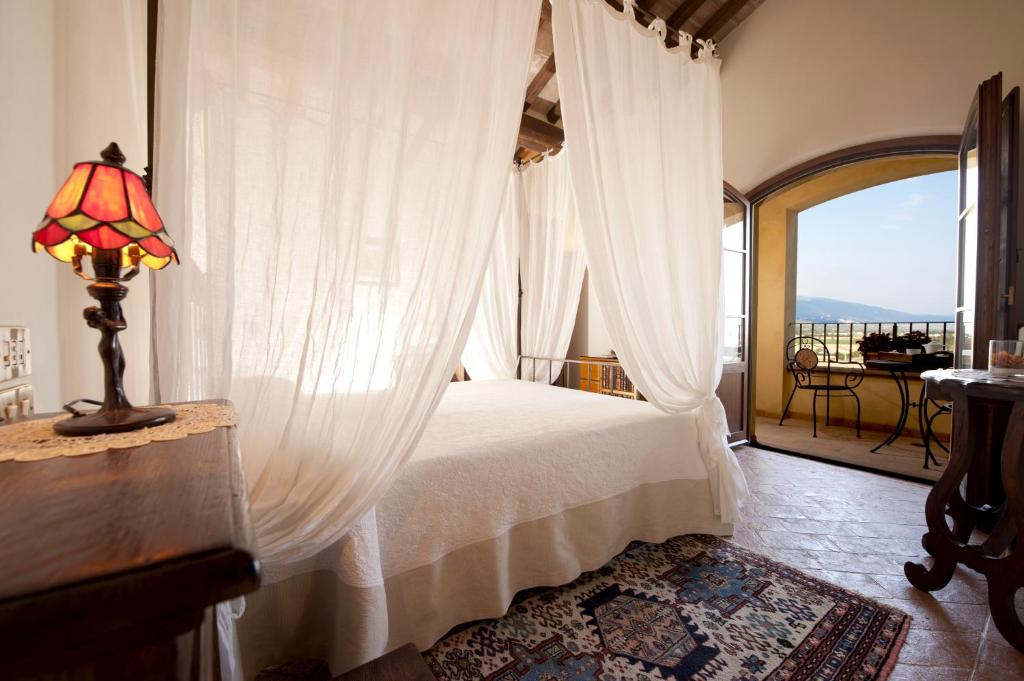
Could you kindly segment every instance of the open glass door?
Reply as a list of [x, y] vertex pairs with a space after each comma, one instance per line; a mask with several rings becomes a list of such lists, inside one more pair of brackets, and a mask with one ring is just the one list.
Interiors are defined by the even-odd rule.
[[734, 444], [747, 441], [749, 416], [748, 403], [749, 275], [749, 203], [744, 196], [727, 186], [724, 192], [723, 256], [724, 358], [723, 375], [717, 392], [725, 409], [730, 432], [729, 441]]
[[959, 155], [958, 260], [956, 312], [955, 361], [958, 368], [987, 368], [988, 341], [1000, 336], [999, 320], [1005, 318], [1000, 312], [1000, 295], [1005, 293], [1005, 279], [999, 275], [1000, 250], [1005, 248], [1005, 237], [1000, 239], [1000, 155], [1001, 75], [996, 75], [980, 85], [970, 109], [963, 133]]
[[1000, 144], [1000, 228], [999, 275], [1001, 286], [999, 317], [997, 321], [998, 338], [1009, 339], [1018, 338], [1019, 329], [1024, 322], [1021, 309], [1016, 300], [1023, 284], [1021, 259], [1019, 253], [1022, 245], [1020, 235], [1020, 207], [1019, 203], [1021, 150], [1020, 143], [1020, 87], [1014, 87], [1003, 101], [1001, 109]]

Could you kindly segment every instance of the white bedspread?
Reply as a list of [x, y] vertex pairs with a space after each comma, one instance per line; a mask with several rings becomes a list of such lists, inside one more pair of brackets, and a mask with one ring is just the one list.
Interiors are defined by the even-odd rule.
[[[666, 415], [647, 403], [511, 379], [451, 383], [415, 452], [385, 496], [352, 534], [360, 548], [346, 555], [345, 581], [361, 586], [377, 585], [388, 577], [431, 563], [454, 550], [504, 534], [510, 527], [624, 493], [646, 483], [707, 478], [707, 472], [696, 449], [696, 427], [690, 415]], [[359, 556], [356, 572], [352, 570], [352, 556]]]
[[266, 575], [265, 586], [248, 597], [248, 612], [239, 622], [247, 670], [299, 657], [328, 659], [335, 673], [352, 668], [411, 641], [424, 650], [456, 624], [503, 614], [517, 591], [534, 586], [562, 584], [605, 563], [632, 540], [659, 541], [683, 533], [730, 534], [732, 527], [716, 518], [706, 470], [698, 452], [695, 424], [689, 415], [666, 415], [646, 403], [515, 380], [451, 383], [414, 454], [383, 499], [332, 550], [319, 555], [316, 564], [295, 565], [291, 574]]

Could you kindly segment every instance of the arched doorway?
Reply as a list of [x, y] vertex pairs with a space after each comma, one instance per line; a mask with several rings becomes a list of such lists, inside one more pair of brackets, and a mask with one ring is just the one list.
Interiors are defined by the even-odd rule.
[[[797, 314], [797, 266], [799, 213], [837, 198], [894, 181], [957, 169], [957, 137], [940, 138], [912, 138], [923, 142], [896, 141], [879, 144], [874, 151], [862, 146], [804, 163], [759, 186], [753, 192], [753, 230], [755, 238], [752, 311], [754, 316], [752, 389], [751, 402], [753, 440], [761, 445], [840, 460], [857, 465], [872, 465], [859, 459], [858, 448], [829, 443], [820, 437], [810, 441], [810, 422], [806, 422], [806, 433], [799, 432], [799, 425], [781, 429], [776, 427], [793, 385], [784, 362], [785, 344], [793, 336]], [[870, 430], [890, 430], [898, 417], [898, 396], [888, 376], [868, 376], [859, 390], [864, 408], [865, 444], [880, 438]], [[917, 476], [921, 474], [921, 452], [907, 452], [904, 459], [894, 456], [878, 457], [881, 463], [894, 472]], [[849, 423], [852, 438], [855, 411], [853, 402], [833, 401], [833, 423]], [[810, 396], [800, 395], [791, 408], [790, 415], [811, 417]], [[951, 238], [955, 240], [955, 215], [950, 215]], [[806, 436], [803, 448], [796, 441], [797, 436]], [[841, 250], [843, 242], [837, 241], [836, 248]]]

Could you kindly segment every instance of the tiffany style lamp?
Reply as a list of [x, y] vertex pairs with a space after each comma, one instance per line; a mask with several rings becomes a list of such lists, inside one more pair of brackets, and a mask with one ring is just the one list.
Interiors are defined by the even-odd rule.
[[[124, 355], [117, 336], [126, 326], [120, 303], [129, 291], [123, 284], [139, 273], [141, 263], [155, 270], [164, 268], [172, 259], [177, 262], [177, 254], [140, 176], [124, 167], [125, 157], [115, 142], [101, 152], [101, 161], [78, 163], [56, 195], [32, 238], [33, 252], [45, 251], [62, 262], [71, 263], [77, 275], [91, 282], [87, 287], [88, 294], [101, 304], [83, 310], [88, 326], [100, 330], [99, 352], [104, 366], [104, 398], [98, 411], [86, 415], [66, 405], [73, 417], [56, 422], [54, 428], [61, 435], [86, 435], [125, 431], [172, 422], [176, 416], [173, 410], [160, 407], [134, 408], [127, 399], [123, 389]], [[83, 272], [83, 258], [91, 257], [94, 277]]]

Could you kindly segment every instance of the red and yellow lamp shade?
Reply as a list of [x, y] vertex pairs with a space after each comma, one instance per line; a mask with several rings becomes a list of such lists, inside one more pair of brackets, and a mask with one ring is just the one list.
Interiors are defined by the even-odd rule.
[[124, 157], [114, 144], [102, 153], [104, 160], [78, 163], [49, 206], [43, 219], [32, 238], [34, 252], [45, 251], [62, 262], [73, 262], [75, 258], [93, 254], [94, 249], [120, 250], [123, 267], [131, 267], [140, 262], [155, 270], [165, 267], [171, 260], [178, 261], [178, 256], [141, 178], [135, 173], [123, 167]]

